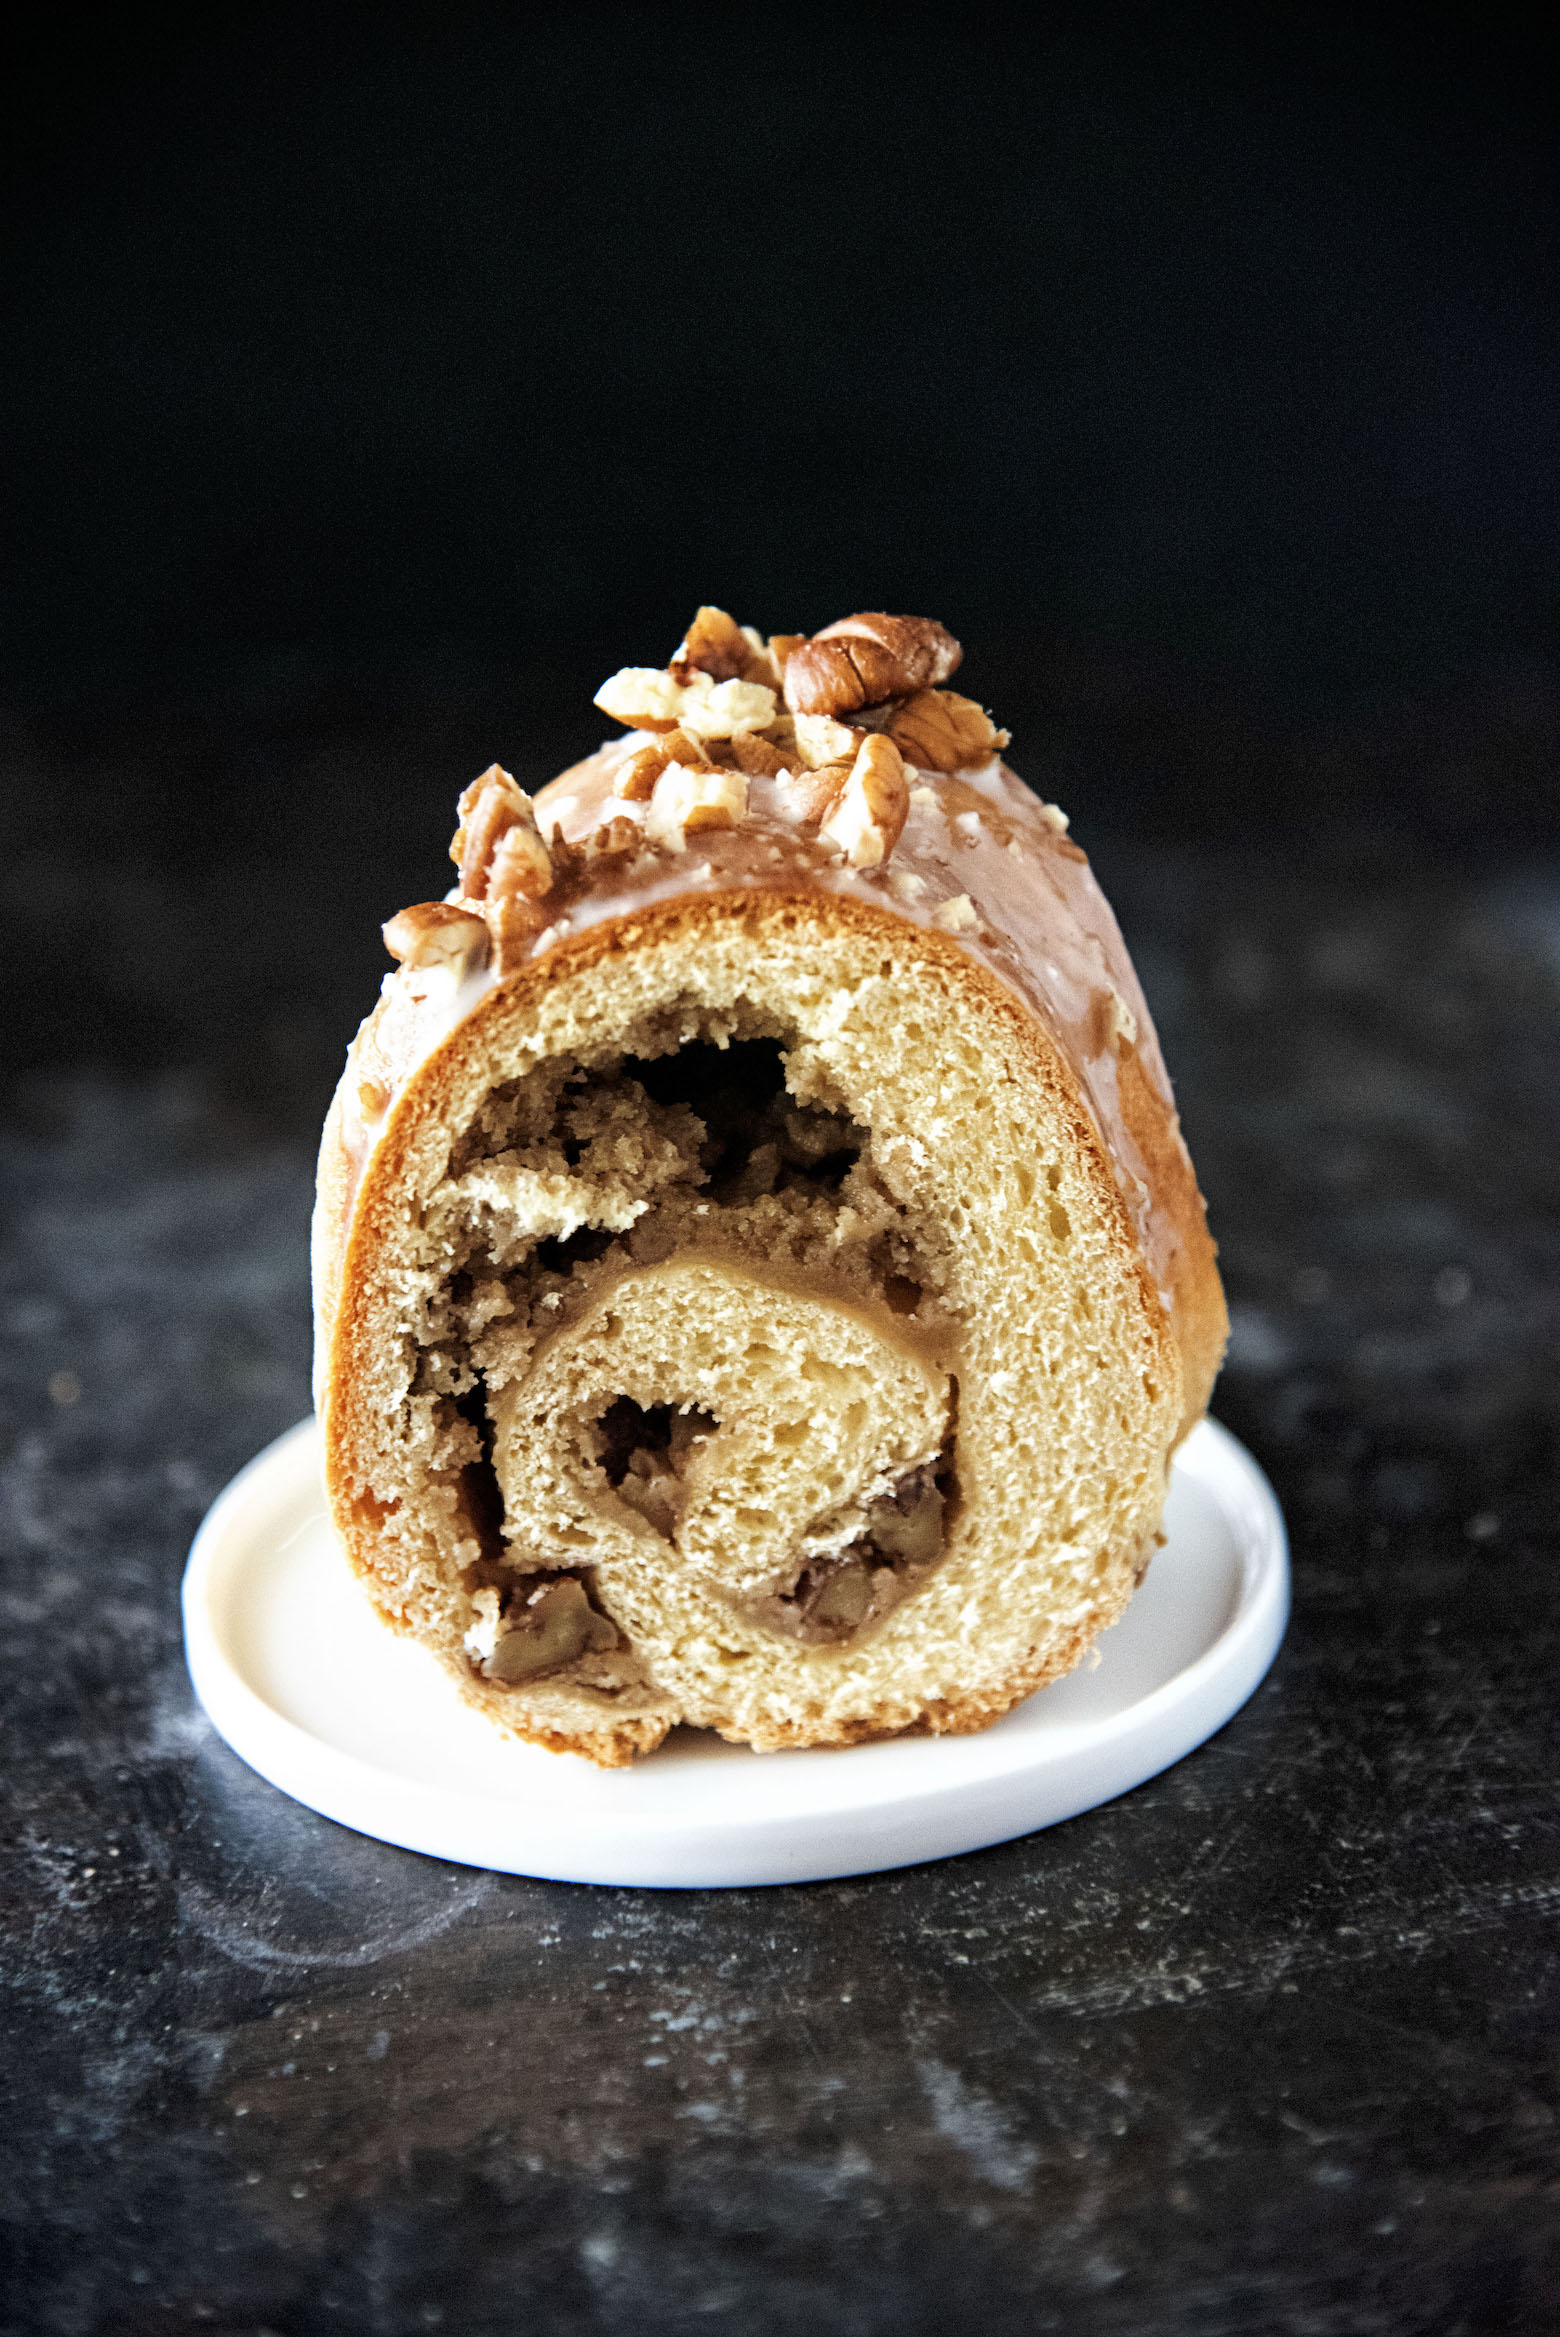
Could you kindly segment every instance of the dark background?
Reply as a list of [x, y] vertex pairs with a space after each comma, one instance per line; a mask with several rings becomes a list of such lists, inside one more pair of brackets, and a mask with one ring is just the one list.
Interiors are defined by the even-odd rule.
[[[1555, 182], [1542, 50], [1499, 11], [1047, 10], [1017, 28], [992, 11], [522, 9], [286, 12], [43, 23], [11, 76], [6, 166], [15, 183], [2, 385], [15, 530], [1, 585], [5, 642], [24, 704], [92, 685], [163, 693], [188, 675], [363, 676], [364, 695], [524, 671], [659, 659], [697, 599], [714, 598], [769, 628], [809, 627], [861, 604], [937, 613], [987, 658], [969, 677], [1019, 695], [1034, 756], [1045, 712], [1129, 694], [1284, 726], [1429, 701], [1512, 739], [1551, 712], [1557, 608]], [[1210, 768], [1153, 775], [1172, 821], [1250, 819], [1248, 773]], [[1531, 788], [1514, 774], [1493, 815], [1532, 819]]]
[[[989, 10], [446, 9], [23, 17], [0, 148], [10, 201], [0, 381], [10, 509], [0, 690], [0, 1962], [10, 2100], [0, 2146], [0, 2329], [62, 2337], [492, 2331], [1125, 2337], [1464, 2337], [1553, 2328], [1560, 2310], [1556, 1522], [1560, 1453], [1560, 849], [1553, 140], [1545, 56], [1502, 11], [1048, 10], [1015, 30]], [[338, 1832], [253, 1779], [192, 1708], [176, 1613], [188, 1536], [231, 1471], [308, 1409], [311, 1150], [345, 1043], [385, 968], [379, 920], [443, 888], [454, 794], [495, 755], [533, 785], [601, 737], [590, 693], [616, 665], [662, 660], [701, 598], [777, 630], [880, 604], [940, 616], [967, 642], [966, 683], [1013, 729], [1015, 767], [1067, 807], [1120, 912], [1163, 1037], [1230, 1291], [1234, 1339], [1214, 1405], [1270, 1472], [1294, 1538], [1296, 1614], [1270, 1679], [1210, 1746], [1112, 1806], [995, 1851], [854, 1884], [677, 1898], [472, 1876]]]

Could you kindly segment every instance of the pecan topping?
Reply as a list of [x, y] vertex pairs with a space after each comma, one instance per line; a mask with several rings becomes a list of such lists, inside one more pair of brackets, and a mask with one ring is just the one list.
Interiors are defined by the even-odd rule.
[[754, 734], [738, 734], [729, 743], [731, 759], [737, 769], [748, 776], [772, 778], [790, 767], [794, 760], [767, 740]]
[[382, 927], [387, 951], [410, 971], [440, 966], [448, 967], [458, 980], [487, 956], [489, 934], [482, 918], [447, 902], [434, 902], [407, 906]]
[[844, 724], [827, 715], [799, 714], [794, 719], [794, 731], [797, 756], [802, 766], [811, 770], [819, 770], [831, 764], [843, 763], [848, 767], [855, 757], [868, 734], [864, 728]]
[[662, 773], [674, 762], [689, 768], [702, 767], [709, 759], [703, 745], [680, 728], [657, 736], [635, 752], [620, 769], [614, 781], [614, 793], [622, 800], [633, 802], [649, 801]]
[[996, 729], [983, 709], [976, 703], [950, 690], [919, 690], [893, 711], [886, 730], [906, 760], [922, 768], [947, 773], [981, 765], [1008, 743], [1010, 733]]
[[851, 760], [841, 760], [813, 770], [801, 769], [788, 773], [785, 782], [784, 804], [788, 816], [802, 825], [816, 825], [823, 820], [838, 800], [851, 772]]
[[552, 885], [552, 859], [533, 823], [531, 827], [512, 826], [500, 838], [488, 866], [484, 909], [493, 939], [498, 973], [507, 973], [528, 952], [530, 943], [547, 922], [546, 913], [539, 905]]
[[940, 624], [927, 619], [867, 611], [831, 624], [790, 653], [785, 666], [785, 702], [795, 713], [843, 715], [933, 686], [947, 679], [962, 660], [961, 646]]
[[465, 899], [483, 901], [489, 894], [495, 860], [501, 846], [506, 847], [504, 889], [539, 900], [553, 881], [550, 858], [538, 830], [531, 801], [509, 774], [496, 764], [465, 790], [458, 802], [459, 827], [451, 846], [451, 857], [460, 868], [461, 892]]
[[863, 742], [836, 802], [820, 830], [822, 838], [841, 847], [853, 868], [877, 867], [887, 860], [902, 832], [909, 809], [909, 789], [900, 752], [888, 737], [874, 733]]
[[674, 763], [658, 778], [646, 815], [645, 833], [651, 840], [681, 851], [688, 834], [711, 828], [729, 829], [739, 825], [747, 810], [747, 777], [715, 768], [689, 769]]
[[620, 813], [591, 833], [585, 840], [583, 848], [587, 859], [625, 854], [639, 850], [643, 836], [638, 823]]
[[745, 678], [754, 647], [741, 627], [725, 611], [711, 606], [701, 606], [668, 667], [670, 674], [680, 685], [688, 683], [697, 670], [717, 681]]
[[626, 668], [610, 678], [595, 695], [595, 705], [630, 728], [664, 733], [680, 726], [698, 737], [721, 738], [766, 727], [776, 718], [775, 690], [763, 684], [736, 679], [717, 681], [700, 669], [692, 670], [685, 683], [663, 669]]
[[641, 851], [645, 839], [639, 823], [625, 814], [618, 814], [598, 826], [577, 842], [567, 841], [558, 823], [554, 824], [549, 843], [555, 882], [549, 908], [556, 906], [558, 895], [576, 887], [594, 862], [607, 857], [620, 857]]

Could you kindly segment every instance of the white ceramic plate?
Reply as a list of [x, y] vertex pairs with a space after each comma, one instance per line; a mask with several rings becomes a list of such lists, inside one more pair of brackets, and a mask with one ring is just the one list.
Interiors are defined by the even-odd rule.
[[1040, 1692], [992, 1728], [974, 1737], [904, 1738], [847, 1750], [756, 1755], [699, 1731], [677, 1730], [657, 1755], [629, 1770], [609, 1771], [507, 1740], [464, 1704], [433, 1656], [384, 1627], [350, 1574], [324, 1515], [316, 1423], [305, 1421], [260, 1454], [219, 1496], [193, 1543], [183, 1588], [186, 1650], [197, 1695], [218, 1731], [247, 1764], [299, 1801], [348, 1827], [449, 1861], [574, 1882], [680, 1887], [773, 1884], [858, 1874], [970, 1851], [1066, 1819], [1136, 1786], [1198, 1746], [1245, 1702], [1270, 1667], [1288, 1616], [1288, 1557], [1282, 1516], [1268, 1483], [1243, 1446], [1212, 1421], [1200, 1425], [1178, 1455], [1166, 1517], [1167, 1539], [1122, 1622], [1102, 1637], [1099, 1662]]

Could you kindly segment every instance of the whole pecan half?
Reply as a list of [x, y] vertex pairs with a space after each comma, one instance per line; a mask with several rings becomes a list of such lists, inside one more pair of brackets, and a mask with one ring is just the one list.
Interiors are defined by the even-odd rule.
[[844, 715], [939, 684], [950, 676], [962, 659], [961, 645], [939, 624], [929, 619], [866, 611], [835, 622], [792, 650], [785, 664], [784, 697], [793, 713]]
[[978, 703], [946, 689], [918, 691], [894, 711], [886, 730], [907, 761], [924, 769], [947, 773], [982, 765], [1008, 743], [1008, 732], [998, 730]]
[[839, 795], [819, 830], [823, 839], [838, 845], [853, 868], [879, 867], [892, 852], [904, 828], [909, 808], [909, 788], [900, 751], [888, 737], [874, 733], [862, 744]]

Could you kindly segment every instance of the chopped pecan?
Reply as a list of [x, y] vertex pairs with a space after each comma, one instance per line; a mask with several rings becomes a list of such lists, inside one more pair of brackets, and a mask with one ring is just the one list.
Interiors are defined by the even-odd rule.
[[784, 782], [784, 807], [788, 816], [800, 824], [815, 825], [822, 822], [838, 800], [851, 773], [851, 760], [842, 760], [813, 770], [802, 768], [789, 771]]
[[506, 861], [506, 885], [538, 899], [551, 885], [551, 864], [538, 830], [531, 801], [508, 773], [495, 764], [462, 793], [457, 810], [461, 824], [451, 845], [451, 857], [460, 868], [461, 894], [468, 900], [485, 900], [489, 889], [490, 874], [498, 848], [513, 836]]
[[614, 781], [614, 792], [622, 800], [633, 802], [648, 801], [661, 774], [673, 761], [688, 767], [700, 767], [710, 759], [703, 744], [679, 728], [658, 736], [637, 750], [620, 769]]
[[751, 777], [773, 778], [789, 767], [794, 760], [764, 738], [749, 733], [736, 735], [729, 743], [732, 760], [738, 770]]
[[566, 889], [576, 884], [586, 866], [588, 855], [586, 845], [566, 840], [560, 824], [554, 821], [548, 841], [549, 855], [551, 859], [555, 889]]
[[852, 762], [868, 734], [864, 728], [844, 724], [827, 715], [798, 714], [794, 719], [794, 734], [797, 757], [803, 768], [817, 770], [831, 764]]
[[738, 679], [717, 680], [695, 668], [685, 682], [661, 669], [626, 668], [610, 678], [595, 695], [595, 705], [630, 728], [665, 733], [679, 726], [699, 737], [723, 737], [767, 727], [776, 717], [775, 691], [766, 685]]
[[909, 789], [900, 752], [888, 737], [874, 733], [863, 742], [836, 802], [822, 826], [821, 837], [841, 847], [853, 868], [880, 866], [889, 857], [903, 830], [909, 807]]
[[748, 662], [743, 669], [742, 678], [748, 682], [761, 684], [770, 688], [778, 699], [783, 685], [783, 658], [776, 657], [774, 640], [767, 644], [755, 628], [744, 626], [741, 630], [749, 650]]
[[930, 689], [918, 691], [893, 711], [886, 729], [906, 760], [922, 768], [947, 773], [983, 764], [1008, 743], [1009, 734], [996, 728], [979, 704], [951, 691]]
[[530, 829], [513, 826], [500, 837], [487, 871], [484, 911], [493, 939], [498, 972], [505, 973], [527, 954], [531, 942], [547, 923], [547, 913], [539, 906], [553, 882], [553, 858], [533, 825]]
[[642, 842], [642, 832], [638, 823], [625, 815], [618, 814], [591, 833], [585, 840], [583, 849], [588, 860], [623, 854], [637, 850]]
[[[508, 1599], [491, 1648], [484, 1660], [471, 1650], [483, 1677], [507, 1686], [540, 1677], [566, 1667], [587, 1652], [613, 1650], [619, 1643], [619, 1633], [608, 1617], [592, 1607], [585, 1586], [576, 1576], [558, 1575], [522, 1582]], [[476, 1635], [468, 1634], [468, 1647]]]
[[655, 782], [671, 757], [663, 751], [659, 737], [639, 749], [616, 769], [612, 791], [622, 800], [632, 802], [647, 801], [653, 792]]
[[410, 905], [387, 922], [382, 929], [387, 950], [410, 971], [440, 966], [448, 967], [459, 980], [487, 955], [488, 933], [482, 918], [451, 903], [435, 902]]
[[739, 824], [747, 810], [747, 778], [741, 774], [712, 768], [690, 769], [676, 764], [669, 766], [657, 782], [646, 814], [645, 833], [651, 840], [682, 850], [686, 836], [707, 829], [729, 829]]
[[554, 875], [554, 896], [578, 884], [593, 862], [602, 858], [637, 851], [643, 843], [643, 832], [638, 822], [629, 816], [620, 813], [603, 822], [577, 842], [566, 841], [559, 826], [554, 826], [549, 846]]
[[960, 932], [972, 929], [977, 924], [977, 916], [969, 896], [961, 893], [943, 902], [934, 913], [933, 922], [947, 932]]
[[717, 681], [745, 678], [755, 645], [728, 613], [714, 606], [701, 606], [667, 669], [677, 683], [688, 684], [695, 672], [702, 672]]
[[963, 657], [959, 643], [936, 621], [867, 611], [835, 622], [790, 652], [785, 665], [785, 701], [794, 713], [843, 715], [944, 682]]
[[783, 684], [786, 666], [790, 656], [798, 649], [804, 646], [808, 637], [802, 634], [776, 634], [769, 637], [768, 651]]
[[681, 728], [701, 739], [720, 739], [766, 728], [774, 719], [777, 709], [774, 690], [767, 686], [738, 679], [710, 685], [698, 675], [685, 689], [681, 713]]

